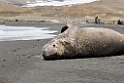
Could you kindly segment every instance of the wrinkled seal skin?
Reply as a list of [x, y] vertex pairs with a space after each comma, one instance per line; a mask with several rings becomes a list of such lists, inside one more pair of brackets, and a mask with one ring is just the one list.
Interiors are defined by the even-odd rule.
[[99, 57], [104, 56], [115, 55], [124, 53], [124, 35], [118, 32], [111, 29], [103, 28], [91, 28], [93, 27], [80, 28], [69, 24], [65, 26], [64, 26], [61, 31], [61, 34], [60, 34], [55, 37], [49, 42], [45, 45], [43, 46], [42, 50], [42, 54], [45, 60], [59, 59], [68, 58], [74, 58], [87, 57], [89, 56], [94, 57], [98, 56]]

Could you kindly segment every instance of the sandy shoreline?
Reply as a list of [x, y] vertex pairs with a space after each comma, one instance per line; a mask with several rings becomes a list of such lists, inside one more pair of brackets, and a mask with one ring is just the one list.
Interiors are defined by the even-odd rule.
[[[45, 61], [41, 55], [41, 50], [43, 45], [51, 39], [46, 39], [42, 40], [38, 40], [20, 41], [0, 42], [0, 83], [123, 83], [124, 81], [124, 56], [103, 57], [101, 58], [93, 58], [77, 59], [65, 60]], [[31, 25], [40, 27], [43, 26], [51, 26], [50, 30], [56, 30], [60, 31], [60, 28], [65, 24], [40, 24], [33, 23], [29, 24], [24, 24], [22, 25], [33, 26]], [[106, 27], [111, 28], [118, 31], [122, 33], [124, 33], [124, 26], [106, 25], [81, 25], [81, 24], [78, 26], [87, 26]], [[10, 25], [19, 26], [23, 24], [9, 23], [5, 25]], [[58, 32], [59, 33], [54, 33], [56, 34], [60, 33]]]

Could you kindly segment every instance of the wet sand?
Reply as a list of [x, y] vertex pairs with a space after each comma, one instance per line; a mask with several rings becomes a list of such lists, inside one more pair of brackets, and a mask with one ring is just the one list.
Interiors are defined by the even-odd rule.
[[[41, 53], [42, 46], [51, 39], [46, 39], [42, 40], [38, 40], [20, 41], [0, 42], [0, 83], [124, 83], [124, 55], [114, 56], [109, 57], [91, 58], [74, 59], [47, 61], [43, 60]], [[18, 23], [8, 23], [5, 25], [13, 25], [18, 26], [22, 25], [33, 26], [38, 26], [40, 29], [40, 26], [49, 26], [51, 27], [50, 30], [58, 30], [58, 33], [54, 33], [57, 34], [59, 33], [60, 29], [64, 24], [46, 24], [42, 23], [38, 24], [34, 23], [35, 24], [29, 23], [30, 24]], [[124, 33], [124, 26], [110, 25], [81, 25], [81, 24], [78, 26], [87, 26], [106, 27], [111, 28], [118, 31], [122, 33]]]

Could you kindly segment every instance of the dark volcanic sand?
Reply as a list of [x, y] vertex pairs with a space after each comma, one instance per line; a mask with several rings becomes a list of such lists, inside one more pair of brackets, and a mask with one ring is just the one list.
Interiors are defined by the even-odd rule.
[[[36, 41], [38, 40], [22, 41], [0, 42], [0, 83], [124, 83], [124, 56], [114, 56], [108, 57], [94, 58], [74, 59], [65, 60], [45, 61], [41, 55], [41, 50], [43, 45], [51, 39], [43, 39], [45, 40]], [[122, 33], [124, 33], [124, 28], [123, 26], [109, 25], [78, 25], [81, 26], [102, 26], [112, 28]], [[40, 24], [35, 26], [51, 26], [50, 30], [51, 29], [61, 30], [60, 29], [63, 24]], [[22, 24], [25, 25], [32, 25], [30, 24]], [[13, 24], [6, 24], [9, 25], [15, 25]], [[19, 25], [18, 22], [16, 25], [20, 26]]]

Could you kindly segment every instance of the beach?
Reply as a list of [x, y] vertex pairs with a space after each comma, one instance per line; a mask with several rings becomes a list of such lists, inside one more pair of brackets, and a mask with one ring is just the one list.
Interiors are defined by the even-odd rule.
[[[45, 44], [53, 38], [49, 38], [47, 39], [41, 39], [27, 40], [7, 41], [1, 41], [0, 44], [0, 83], [123, 83], [124, 81], [124, 55], [113, 56], [109, 57], [86, 58], [76, 59], [53, 60], [48, 61], [44, 60], [41, 54], [41, 51], [44, 44]], [[34, 22], [30, 23], [24, 22], [20, 23], [10, 22], [12, 23], [7, 22], [9, 23], [5, 23], [5, 25], [10, 26], [37, 26], [38, 28], [43, 27], [50, 27], [49, 30], [56, 30], [59, 32], [51, 33], [55, 35], [59, 34], [61, 29], [65, 24], [57, 23], [38, 23]], [[113, 29], [120, 32], [124, 34], [124, 26], [114, 25], [105, 25], [83, 24], [74, 24], [80, 27], [87, 27], [85, 26], [92, 27], [103, 27]]]

